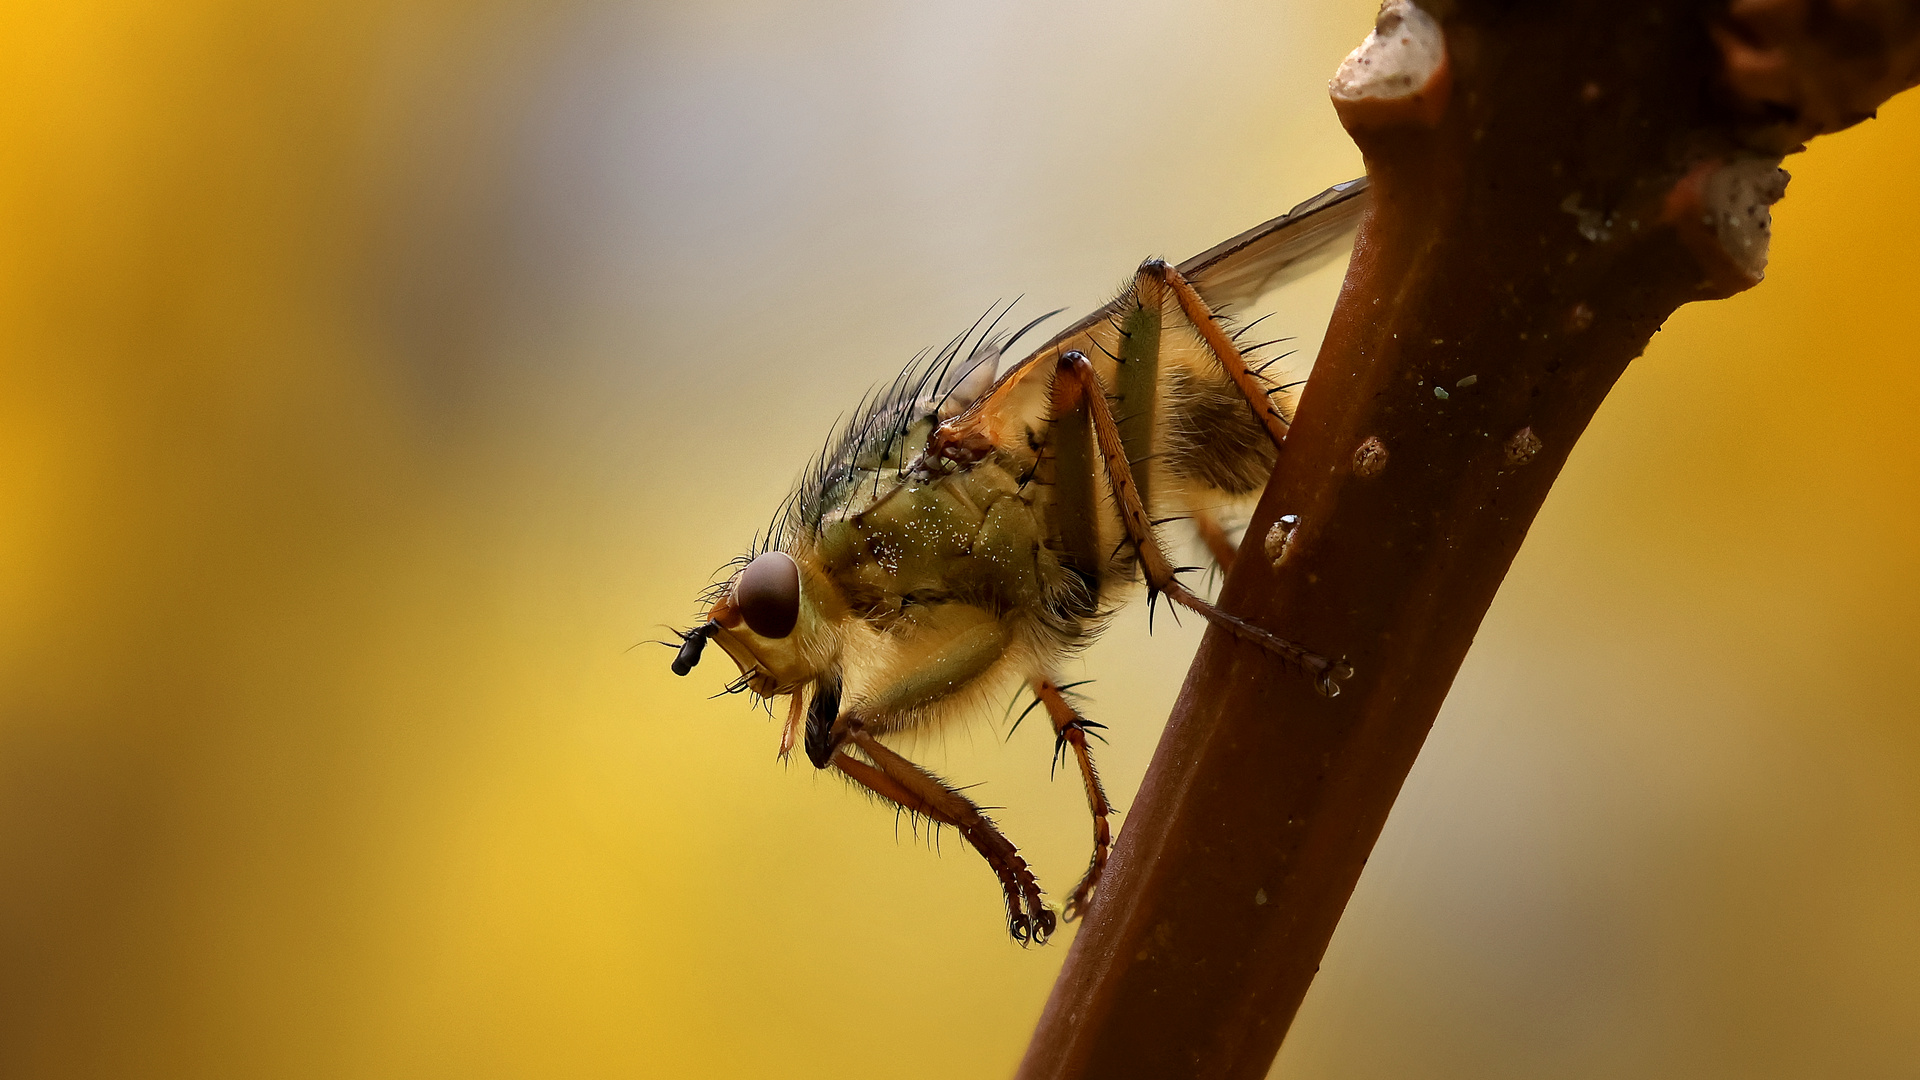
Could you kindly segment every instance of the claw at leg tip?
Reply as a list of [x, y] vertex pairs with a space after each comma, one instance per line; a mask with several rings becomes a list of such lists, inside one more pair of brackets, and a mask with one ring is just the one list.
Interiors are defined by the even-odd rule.
[[1355, 670], [1343, 659], [1334, 663], [1319, 673], [1315, 680], [1316, 689], [1323, 696], [1330, 698], [1337, 697], [1341, 691], [1340, 682], [1353, 676]]

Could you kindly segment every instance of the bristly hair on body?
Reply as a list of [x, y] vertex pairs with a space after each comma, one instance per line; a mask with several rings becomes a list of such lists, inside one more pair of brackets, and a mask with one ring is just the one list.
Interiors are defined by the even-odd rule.
[[[821, 450], [811, 458], [764, 530], [758, 531], [746, 551], [721, 565], [696, 601], [703, 612], [724, 596], [733, 577], [757, 556], [771, 550], [781, 550], [815, 532], [847, 487], [870, 471], [877, 485], [888, 464], [894, 469], [894, 481], [902, 480], [911, 455], [903, 444], [916, 425], [936, 416], [958, 386], [983, 365], [995, 364], [1027, 334], [1065, 309], [1047, 311], [1009, 333], [997, 331], [1020, 298], [1004, 304], [995, 301], [974, 323], [939, 349], [923, 349], [890, 381], [871, 388], [847, 420], [831, 428]], [[1094, 613], [1048, 620], [1069, 650], [1083, 648], [1115, 612], [1110, 608]], [[1218, 316], [1237, 340], [1264, 320], [1265, 315], [1238, 327], [1230, 316]], [[1249, 360], [1261, 349], [1290, 339], [1282, 338], [1241, 347]], [[1290, 353], [1264, 363], [1256, 372], [1263, 381], [1272, 382], [1265, 369]], [[1068, 627], [1084, 617], [1088, 624], [1071, 633]]]
[[725, 595], [734, 576], [758, 555], [787, 546], [818, 529], [836, 494], [865, 470], [860, 463], [870, 460], [893, 464], [896, 480], [903, 478], [906, 462], [904, 440], [917, 423], [936, 415], [959, 385], [983, 365], [994, 364], [1027, 334], [1065, 309], [1050, 310], [1009, 333], [996, 331], [1021, 297], [1009, 303], [995, 302], [967, 329], [939, 349], [923, 349], [889, 382], [870, 389], [848, 419], [830, 430], [821, 450], [810, 460], [764, 530], [757, 533], [746, 551], [721, 565], [696, 600], [702, 613]]
[[[891, 464], [899, 481], [910, 457], [903, 443], [916, 424], [935, 416], [958, 386], [984, 364], [998, 364], [1006, 352], [1040, 325], [1065, 309], [1045, 312], [1010, 333], [995, 332], [1021, 298], [991, 305], [973, 324], [938, 350], [922, 349], [890, 382], [871, 388], [847, 420], [830, 431], [820, 451], [810, 460], [764, 530], [756, 534], [747, 551], [723, 563], [697, 601], [704, 611], [724, 594], [733, 576], [760, 553], [782, 549], [817, 529], [841, 490], [863, 472], [872, 471], [878, 484], [883, 465]], [[1232, 316], [1215, 312], [1237, 340], [1265, 319], [1266, 315], [1236, 327]], [[1241, 348], [1250, 361], [1259, 350], [1290, 339], [1282, 338]], [[1264, 372], [1270, 361], [1256, 372], [1263, 380], [1271, 382]], [[862, 462], [873, 462], [876, 468], [864, 468]]]
[[983, 365], [996, 364], [1004, 352], [1044, 321], [1060, 313], [1061, 308], [1041, 315], [1010, 333], [995, 331], [1019, 300], [1011, 302], [992, 305], [975, 323], [938, 350], [922, 350], [892, 381], [869, 392], [821, 453], [811, 460], [765, 532], [755, 542], [746, 559], [783, 546], [817, 529], [843, 489], [865, 472], [893, 468], [896, 480], [902, 479], [909, 456], [903, 444], [915, 425], [936, 416], [958, 386]]

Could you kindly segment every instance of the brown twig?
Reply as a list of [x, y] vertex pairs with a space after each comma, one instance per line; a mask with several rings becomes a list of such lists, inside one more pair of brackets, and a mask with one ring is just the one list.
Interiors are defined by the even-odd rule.
[[[1676, 3], [1573, 0], [1553, 5], [1431, 0], [1417, 9], [1395, 2], [1335, 83], [1336, 108], [1366, 156], [1376, 200], [1286, 447], [1222, 595], [1224, 608], [1354, 665], [1345, 694], [1328, 700], [1260, 651], [1213, 630], [1205, 641], [1019, 1073], [1025, 1078], [1264, 1076], [1314, 973], [1352, 888], [1487, 608], [1560, 467], [1612, 384], [1675, 307], [1751, 287], [1764, 267], [1769, 204], [1785, 187], [1776, 156], [1808, 136], [1852, 122], [1920, 74], [1920, 0], [1746, 0]], [[1284, 514], [1298, 519], [1260, 543]]]

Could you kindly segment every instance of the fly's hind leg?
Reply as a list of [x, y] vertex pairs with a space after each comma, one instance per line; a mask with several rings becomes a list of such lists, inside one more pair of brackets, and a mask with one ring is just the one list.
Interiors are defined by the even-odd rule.
[[1111, 844], [1109, 817], [1112, 810], [1091, 757], [1087, 736], [1101, 726], [1081, 717], [1067, 700], [1061, 688], [1053, 680], [1041, 680], [1032, 686], [1037, 700], [1045, 707], [1056, 735], [1055, 765], [1070, 751], [1078, 763], [1093, 823], [1093, 849], [1088, 870], [1067, 899], [1062, 914], [1063, 920], [1072, 921], [1084, 913], [1105, 869]]
[[1010, 933], [1017, 941], [1044, 943], [1056, 927], [1055, 914], [1044, 905], [1037, 883], [1017, 849], [976, 805], [936, 777], [885, 746], [861, 728], [852, 727], [844, 739], [868, 758], [866, 762], [850, 755], [844, 745], [831, 758], [837, 769], [875, 794], [935, 822], [952, 826], [982, 855], [999, 879], [1006, 903]]
[[1245, 397], [1249, 406], [1267, 431], [1276, 447], [1284, 445], [1289, 425], [1272, 401], [1269, 387], [1249, 369], [1240, 351], [1201, 296], [1175, 267], [1160, 260], [1150, 260], [1142, 265], [1136, 276], [1136, 290], [1145, 297], [1149, 290], [1163, 286], [1172, 292], [1186, 319], [1199, 334], [1229, 378]]
[[1149, 590], [1149, 605], [1155, 593], [1161, 593], [1243, 639], [1269, 651], [1300, 672], [1313, 679], [1319, 692], [1330, 697], [1338, 694], [1340, 680], [1351, 675], [1351, 668], [1343, 661], [1332, 660], [1220, 610], [1183, 587], [1154, 534], [1100, 379], [1085, 355], [1074, 350], [1062, 354], [1059, 363], [1062, 374], [1075, 378], [1086, 400], [1113, 497], [1128, 536], [1135, 547]]
[[1223, 574], [1230, 570], [1238, 549], [1213, 511], [1202, 508], [1195, 508], [1188, 515], [1210, 555]]

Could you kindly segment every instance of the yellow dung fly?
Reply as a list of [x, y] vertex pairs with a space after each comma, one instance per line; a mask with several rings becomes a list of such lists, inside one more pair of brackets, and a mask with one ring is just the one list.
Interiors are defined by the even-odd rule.
[[1213, 607], [1182, 584], [1155, 530], [1169, 521], [1188, 520], [1220, 565], [1233, 558], [1228, 526], [1248, 509], [1270, 474], [1291, 416], [1291, 391], [1250, 366], [1221, 310], [1244, 305], [1338, 253], [1366, 207], [1366, 182], [1345, 183], [1178, 266], [1148, 260], [1122, 294], [1000, 373], [1000, 358], [1042, 319], [1005, 334], [989, 319], [910, 367], [861, 406], [829, 449], [807, 469], [765, 535], [703, 599], [706, 621], [683, 634], [673, 670], [685, 675], [713, 640], [742, 673], [729, 688], [789, 700], [780, 753], [799, 745], [816, 768], [832, 769], [898, 807], [955, 829], [984, 857], [1001, 882], [1011, 934], [1020, 941], [1045, 941], [1057, 918], [1012, 842], [963, 794], [886, 746], [886, 735], [962, 718], [1019, 685], [1030, 688], [1056, 733], [1056, 754], [1076, 758], [1094, 823], [1090, 867], [1060, 909], [1068, 921], [1084, 912], [1108, 859], [1110, 810], [1087, 740], [1101, 725], [1082, 717], [1057, 672], [1064, 659], [1096, 638], [1127, 593], [1144, 579], [1150, 606], [1161, 594], [1279, 659], [1333, 695], [1348, 666]]

